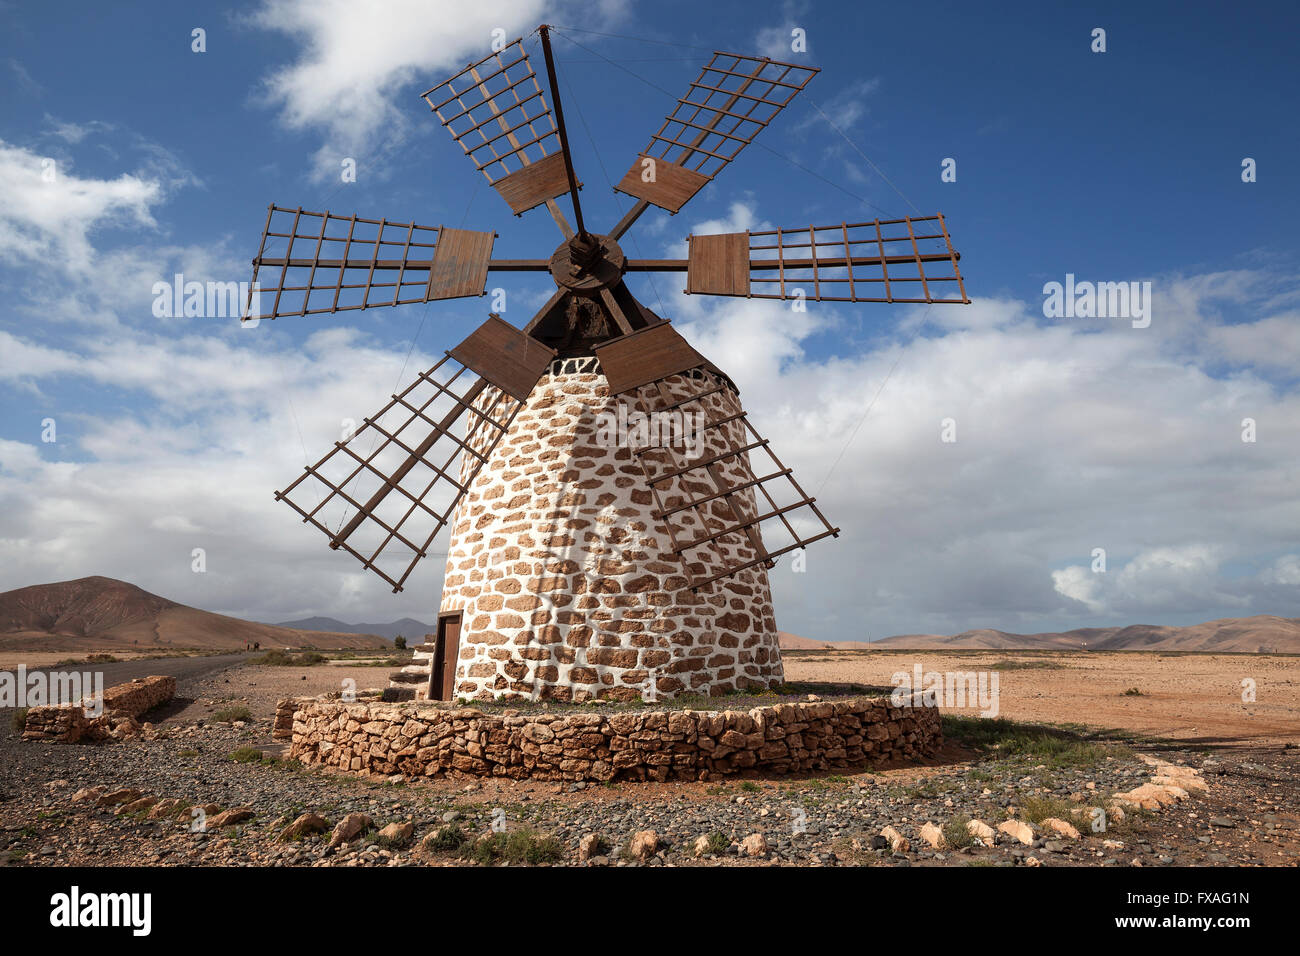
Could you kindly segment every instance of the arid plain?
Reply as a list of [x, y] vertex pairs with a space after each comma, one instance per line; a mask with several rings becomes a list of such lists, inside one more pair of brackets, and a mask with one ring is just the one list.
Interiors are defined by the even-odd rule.
[[[1300, 743], [1300, 656], [1247, 654], [1202, 655], [1148, 652], [974, 651], [832, 650], [784, 651], [786, 678], [793, 681], [831, 681], [888, 685], [896, 672], [911, 672], [918, 664], [924, 672], [998, 672], [998, 717], [1037, 723], [1078, 724], [1211, 747], [1272, 746]], [[945, 708], [946, 712], [976, 714], [979, 707]]]

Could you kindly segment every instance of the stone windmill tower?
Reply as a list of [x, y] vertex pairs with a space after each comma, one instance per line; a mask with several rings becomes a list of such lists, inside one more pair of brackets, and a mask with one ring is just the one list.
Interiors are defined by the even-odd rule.
[[[635, 299], [622, 280], [628, 272], [685, 272], [689, 294], [860, 302], [969, 302], [942, 216], [691, 237], [686, 260], [628, 260], [618, 242], [651, 204], [674, 214], [740, 152], [816, 74], [815, 68], [718, 51], [615, 188], [636, 200], [619, 222], [602, 234], [585, 228], [558, 92], [547, 26], [537, 31], [547, 65], [550, 106], [520, 39], [422, 94], [444, 126], [517, 216], [545, 204], [564, 237], [549, 259], [493, 259], [495, 234], [270, 206], [253, 277], [270, 309], [249, 309], [249, 318], [275, 318], [485, 295], [488, 272], [549, 272], [557, 291], [521, 331], [494, 315], [277, 496], [399, 592], [440, 531], [450, 531], [437, 635], [416, 649], [416, 662], [392, 677], [395, 689], [419, 697], [586, 699], [711, 694], [779, 683], [783, 675], [767, 572], [779, 557], [837, 532], [750, 423], [727, 374], [691, 347], [668, 322]], [[555, 200], [566, 193], [571, 197], [576, 230]]]

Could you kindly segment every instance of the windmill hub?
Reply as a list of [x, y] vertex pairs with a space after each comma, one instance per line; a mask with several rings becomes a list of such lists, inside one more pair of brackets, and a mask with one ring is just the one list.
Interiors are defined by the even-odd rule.
[[585, 295], [596, 295], [603, 289], [611, 289], [619, 283], [627, 267], [626, 257], [616, 241], [607, 236], [590, 233], [585, 238], [577, 236], [562, 243], [549, 260], [549, 270], [559, 287]]

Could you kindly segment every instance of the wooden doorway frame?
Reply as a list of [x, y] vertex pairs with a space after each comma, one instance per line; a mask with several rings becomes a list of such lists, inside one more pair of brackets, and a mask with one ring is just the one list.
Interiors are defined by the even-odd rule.
[[[439, 613], [435, 638], [435, 652], [431, 663], [428, 696], [430, 700], [451, 700], [454, 692], [455, 672], [463, 626], [463, 609]], [[449, 663], [447, 655], [450, 624], [455, 621], [454, 637], [455, 642]], [[445, 673], [450, 662], [450, 674]]]

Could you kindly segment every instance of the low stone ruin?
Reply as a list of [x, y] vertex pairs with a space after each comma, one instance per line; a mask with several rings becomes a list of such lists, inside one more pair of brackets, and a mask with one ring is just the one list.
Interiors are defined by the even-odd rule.
[[79, 703], [32, 707], [27, 711], [23, 739], [62, 743], [95, 742], [139, 735], [141, 728], [137, 718], [147, 711], [172, 699], [176, 691], [175, 677], [154, 675], [114, 686], [104, 691], [102, 712], [97, 716], [88, 716], [86, 710], [90, 702], [85, 700]]

